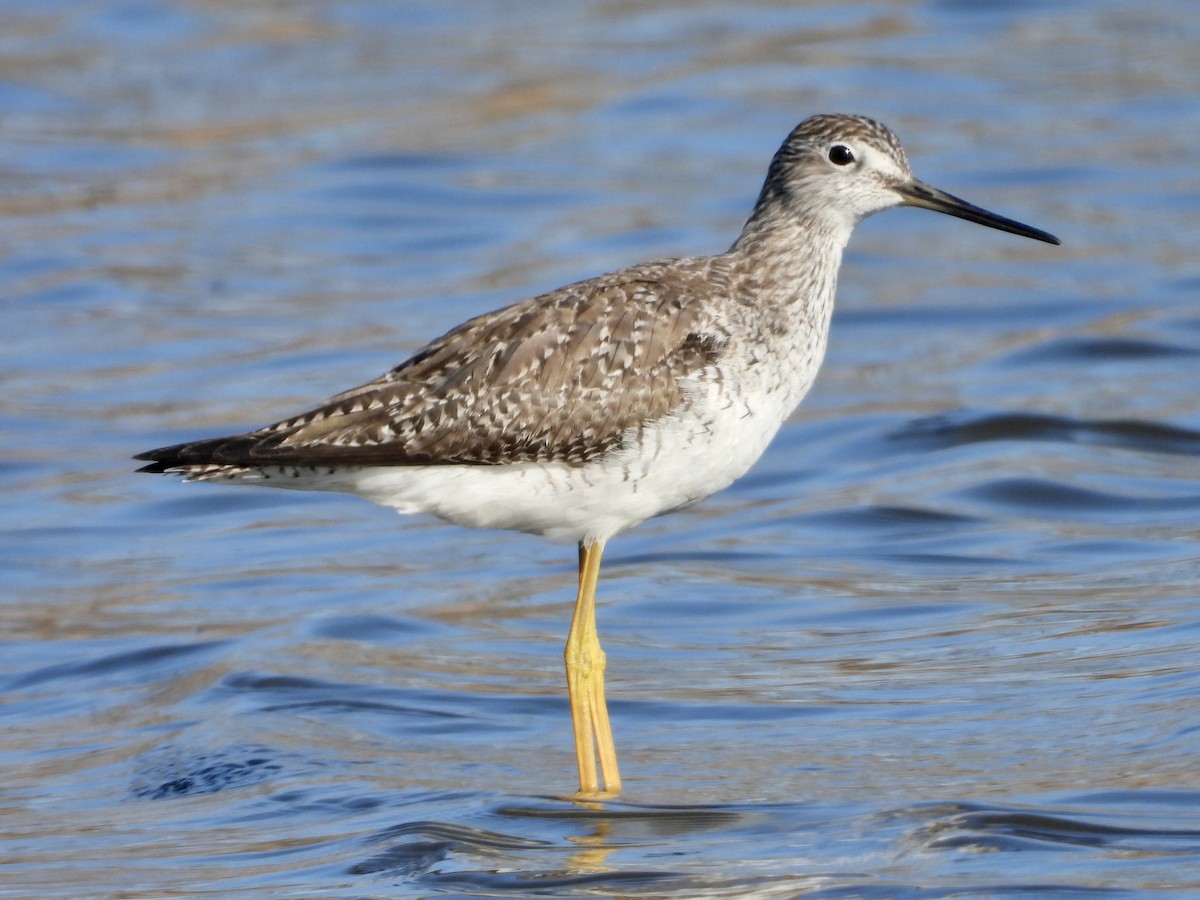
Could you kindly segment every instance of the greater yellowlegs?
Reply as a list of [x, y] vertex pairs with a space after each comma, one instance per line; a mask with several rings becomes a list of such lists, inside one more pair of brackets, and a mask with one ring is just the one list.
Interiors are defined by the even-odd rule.
[[406, 513], [429, 513], [462, 526], [519, 530], [579, 545], [578, 595], [564, 653], [581, 796], [615, 795], [620, 781], [604, 691], [605, 659], [595, 625], [595, 593], [603, 550], [610, 537], [648, 518], [689, 506], [729, 485], [749, 469], [812, 384], [825, 352], [841, 255], [856, 223], [872, 213], [903, 205], [930, 209], [1048, 243], [1060, 243], [1053, 235], [981, 209], [914, 179], [899, 140], [884, 125], [860, 116], [817, 115], [797, 125], [775, 155], [755, 207], [736, 242], [724, 254], [645, 263], [568, 286], [469, 320], [374, 381], [335, 396], [320, 407], [248, 433], [184, 443], [139, 454], [146, 472], [184, 475], [189, 480], [351, 492]]

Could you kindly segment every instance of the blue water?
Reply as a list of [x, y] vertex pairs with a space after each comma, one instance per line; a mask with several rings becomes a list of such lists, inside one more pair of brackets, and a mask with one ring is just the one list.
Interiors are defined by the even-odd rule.
[[[1178, 2], [693, 4], [63, 2], [6, 3], [0, 47], [0, 385], [0, 897], [985, 897], [1200, 896], [1200, 177], [1200, 16]], [[573, 594], [575, 551], [519, 535], [462, 531], [348, 498], [195, 485], [133, 474], [136, 451], [263, 424], [374, 376], [465, 317], [576, 279], [654, 256], [719, 252], [736, 236], [775, 148], [797, 120], [821, 110], [873, 114], [899, 131], [920, 178], [1062, 237], [1058, 249], [914, 210], [887, 212], [860, 227], [847, 253], [829, 356], [816, 388], [754, 471], [723, 495], [615, 539], [607, 555], [598, 613], [625, 789], [618, 801], [577, 804], [561, 655]]]

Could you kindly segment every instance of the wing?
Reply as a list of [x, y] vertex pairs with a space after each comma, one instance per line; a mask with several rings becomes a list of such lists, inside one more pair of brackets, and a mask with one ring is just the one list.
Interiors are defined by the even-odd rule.
[[141, 471], [163, 472], [218, 467], [252, 468], [267, 465], [489, 465], [534, 461], [557, 461], [581, 465], [619, 446], [628, 434], [665, 415], [682, 402], [685, 382], [713, 363], [723, 342], [713, 323], [706, 321], [697, 297], [713, 288], [700, 261], [673, 260], [671, 265], [649, 264], [570, 286], [470, 320], [422, 349], [414, 357], [372, 382], [343, 393], [314, 410], [246, 434], [161, 448], [136, 457], [155, 461]]

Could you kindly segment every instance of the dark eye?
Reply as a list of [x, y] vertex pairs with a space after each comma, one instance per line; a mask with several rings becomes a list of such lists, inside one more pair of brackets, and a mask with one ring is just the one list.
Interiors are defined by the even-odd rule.
[[853, 153], [849, 148], [844, 145], [839, 144], [831, 147], [828, 153], [829, 160], [836, 165], [840, 166], [844, 166], [854, 162], [855, 158]]

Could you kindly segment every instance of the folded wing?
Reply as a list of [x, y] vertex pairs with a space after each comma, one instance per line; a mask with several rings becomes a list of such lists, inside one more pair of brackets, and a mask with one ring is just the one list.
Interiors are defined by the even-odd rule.
[[201, 478], [267, 466], [488, 465], [552, 460], [580, 466], [620, 445], [626, 437], [682, 403], [686, 383], [714, 361], [722, 342], [709, 323], [701, 320], [692, 297], [711, 288], [700, 274], [651, 264], [575, 285], [472, 319], [428, 345], [410, 359], [374, 381], [340, 394], [316, 409], [245, 434], [181, 444], [144, 453], [136, 458], [154, 461], [141, 471], [186, 473]]

